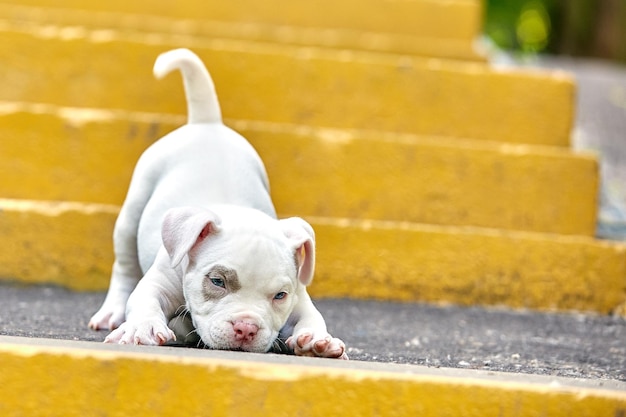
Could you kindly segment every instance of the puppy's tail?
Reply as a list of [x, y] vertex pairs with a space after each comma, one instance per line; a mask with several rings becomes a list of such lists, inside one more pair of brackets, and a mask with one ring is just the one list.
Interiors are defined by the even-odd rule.
[[212, 123], [221, 122], [221, 112], [213, 82], [208, 72], [203, 63], [197, 55], [187, 49], [176, 49], [160, 54], [156, 60], [153, 69], [154, 75], [159, 79], [176, 69], [181, 70], [186, 95], [188, 111], [188, 124], [201, 123]]

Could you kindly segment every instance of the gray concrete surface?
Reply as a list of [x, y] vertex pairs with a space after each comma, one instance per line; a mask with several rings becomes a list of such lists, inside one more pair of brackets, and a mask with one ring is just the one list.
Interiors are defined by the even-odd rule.
[[[458, 368], [603, 380], [626, 381], [626, 320], [605, 316], [574, 314], [545, 314], [534, 312], [518, 312], [502, 309], [443, 307], [419, 304], [327, 299], [315, 301], [326, 318], [331, 332], [346, 341], [351, 359], [360, 361], [423, 365], [435, 368]], [[91, 341], [102, 341], [107, 333], [91, 331], [87, 327], [88, 319], [104, 299], [104, 293], [77, 293], [54, 287], [29, 287], [0, 284], [0, 335]]]

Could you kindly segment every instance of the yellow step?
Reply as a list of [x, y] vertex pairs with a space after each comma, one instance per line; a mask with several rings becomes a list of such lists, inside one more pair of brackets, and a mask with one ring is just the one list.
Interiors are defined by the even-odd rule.
[[305, 48], [219, 39], [198, 38], [163, 34], [130, 36], [114, 31], [96, 31], [84, 28], [62, 28], [51, 26], [23, 26], [5, 22], [0, 27], [0, 62], [0, 99], [12, 101], [35, 101], [61, 105], [182, 114], [186, 113], [180, 76], [172, 76], [157, 82], [150, 71], [158, 53], [176, 46], [190, 47], [199, 53], [214, 77], [225, 117], [249, 120], [302, 124], [327, 127], [378, 130], [521, 143], [568, 146], [572, 121], [574, 85], [572, 79], [564, 73], [521, 70], [494, 70], [482, 64], [459, 63], [315, 48]]
[[[283, 124], [233, 120], [227, 122], [250, 140], [264, 161], [269, 174], [273, 199], [280, 214], [289, 215], [361, 218], [455, 225], [466, 225], [567, 234], [594, 235], [596, 222], [597, 162], [592, 156], [576, 155], [560, 148], [503, 144], [356, 131], [321, 129]], [[184, 117], [157, 114], [65, 107], [32, 103], [0, 102], [0, 196], [8, 198], [79, 201], [120, 205], [123, 201], [133, 168], [142, 151], [159, 137], [185, 123]]]
[[275, 42], [288, 44], [369, 50], [477, 60], [484, 60], [484, 54], [478, 53], [475, 43], [481, 32], [482, 9], [480, 0], [417, 0], [409, 1], [359, 0], [300, 2], [242, 0], [235, 2], [193, 0], [177, 3], [153, 0], [138, 2], [119, 1], [91, 2], [72, 0], [54, 1], [22, 1], [18, 4], [0, 4], [0, 19], [92, 28], [112, 28], [131, 31], [152, 32]]
[[404, 135], [324, 130], [307, 131], [272, 129], [256, 123], [247, 123], [237, 129], [252, 141], [267, 165], [275, 203], [280, 212], [300, 215], [376, 219], [448, 225], [470, 225], [503, 229], [594, 236], [596, 227], [598, 184], [598, 167], [595, 157], [579, 155], [561, 149], [523, 145], [498, 144]]
[[626, 406], [626, 394], [620, 382], [574, 381], [570, 379], [509, 375], [466, 370], [450, 370], [390, 364], [375, 364], [282, 356], [161, 347], [104, 345], [93, 343], [0, 337], [0, 360], [3, 368], [0, 374], [0, 413], [5, 416], [37, 416], [81, 417], [94, 415], [150, 417], [175, 415], [224, 417], [259, 416], [306, 416], [317, 417], [340, 416], [473, 416], [508, 415], [521, 417], [543, 415], [554, 417], [585, 416], [592, 417], [621, 416]]
[[52, 283], [78, 290], [102, 290], [108, 287], [107, 283], [113, 260], [112, 232], [119, 209], [117, 206], [68, 202], [35, 202], [0, 199], [0, 264], [0, 278], [33, 284]]
[[[466, 305], [497, 305], [544, 310], [572, 310], [610, 313], [626, 300], [626, 245], [587, 238], [522, 232], [508, 232], [490, 229], [436, 226], [405, 222], [377, 221], [308, 217], [317, 234], [317, 258], [316, 277], [311, 287], [313, 297], [347, 297], [403, 301], [417, 301]], [[28, 283], [54, 283], [78, 290], [103, 290], [107, 288], [113, 257], [111, 238], [117, 206], [65, 202], [59, 203], [5, 199], [0, 202], [0, 278]]]

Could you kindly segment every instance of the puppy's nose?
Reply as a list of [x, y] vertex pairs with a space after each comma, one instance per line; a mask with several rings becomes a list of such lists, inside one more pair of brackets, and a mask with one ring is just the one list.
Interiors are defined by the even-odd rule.
[[249, 342], [253, 340], [257, 333], [259, 328], [256, 324], [251, 323], [244, 321], [239, 320], [233, 323], [233, 327], [235, 334], [235, 341]]

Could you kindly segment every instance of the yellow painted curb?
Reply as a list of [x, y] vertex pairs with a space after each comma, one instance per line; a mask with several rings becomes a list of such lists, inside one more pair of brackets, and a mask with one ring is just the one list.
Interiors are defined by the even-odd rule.
[[315, 2], [284, 2], [280, 0], [270, 0], [260, 3], [250, 0], [227, 2], [194, 0], [175, 5], [165, 2], [151, 1], [138, 3], [121, 1], [97, 2], [36, 0], [23, 2], [19, 5], [0, 4], [0, 18], [60, 25], [140, 31], [277, 42], [281, 43], [416, 54], [443, 57], [480, 60], [486, 59], [475, 49], [475, 42], [481, 33], [482, 15], [481, 0], [449, 0], [444, 2], [436, 0], [392, 1], [373, 0], [345, 1], [319, 0]]
[[14, 200], [0, 200], [0, 277], [32, 284], [51, 283], [79, 290], [93, 290], [106, 288], [113, 261], [113, 251], [112, 238], [113, 228], [119, 209], [115, 206], [66, 202], [53, 202]]
[[34, 103], [0, 102], [0, 198], [12, 198], [67, 201], [78, 201], [121, 205], [125, 197], [133, 170], [141, 153], [155, 141], [186, 122], [186, 117], [143, 113], [130, 113], [104, 109], [72, 108]]
[[[491, 229], [448, 227], [385, 221], [365, 221], [308, 217], [317, 235], [317, 258], [316, 277], [310, 292], [314, 297], [348, 297], [386, 300], [438, 302], [466, 305], [498, 305], [545, 310], [573, 310], [609, 313], [626, 299], [626, 245], [587, 238], [518, 232], [505, 232]], [[0, 200], [0, 277], [31, 283], [56, 283], [78, 290], [102, 290], [106, 288], [113, 259], [110, 237], [116, 214], [115, 207], [89, 204]]]
[[626, 245], [587, 238], [464, 227], [448, 227], [385, 221], [363, 221], [343, 219], [308, 218], [316, 231], [318, 251], [315, 283], [311, 292], [314, 296], [437, 302], [465, 305], [497, 305], [544, 310], [577, 310], [610, 313], [626, 299]]
[[494, 70], [482, 64], [459, 63], [315, 48], [304, 48], [228, 40], [140, 33], [131, 36], [114, 30], [91, 30], [84, 28], [28, 25], [22, 26], [5, 22], [0, 28], [0, 61], [0, 98], [9, 101], [32, 101], [78, 107], [106, 108], [180, 114], [186, 113], [180, 77], [172, 76], [162, 81], [154, 80], [151, 70], [155, 57], [165, 50], [178, 46], [190, 47], [199, 53], [214, 77], [225, 117], [328, 127], [379, 130], [508, 142], [568, 146], [573, 115], [574, 97], [574, 81], [564, 73], [521, 70]]
[[[470, 225], [495, 228], [593, 236], [595, 231], [597, 198], [597, 163], [595, 158], [579, 155], [557, 148], [465, 141], [374, 132], [319, 129], [291, 125], [233, 120], [228, 122], [248, 138], [264, 160], [269, 174], [273, 198], [279, 213], [315, 216], [360, 218], [454, 225]], [[123, 201], [133, 168], [141, 152], [159, 137], [186, 122], [183, 117], [99, 109], [71, 108], [32, 103], [0, 102], [0, 196], [7, 198], [96, 202], [119, 205]]]
[[615, 417], [623, 415], [626, 409], [626, 392], [615, 389], [602, 389], [576, 386], [563, 379], [555, 380], [528, 377], [528, 383], [522, 379], [492, 376], [466, 371], [459, 375], [417, 367], [386, 365], [384, 371], [382, 366], [317, 359], [166, 348], [105, 346], [92, 343], [40, 341], [33, 343], [33, 339], [0, 338], [0, 360], [3, 368], [0, 374], [0, 413], [4, 416], [135, 416], [225, 416], [355, 416], [539, 416]]
[[597, 162], [594, 157], [577, 155], [559, 149], [517, 145], [486, 144], [475, 141], [464, 141], [396, 135], [385, 135], [373, 132], [352, 132], [314, 129], [288, 130], [273, 129], [254, 123], [240, 123], [239, 131], [249, 138], [262, 157], [268, 169], [274, 202], [280, 213], [316, 216], [405, 221], [444, 225], [469, 225], [502, 229], [594, 236], [596, 227], [598, 184]]

